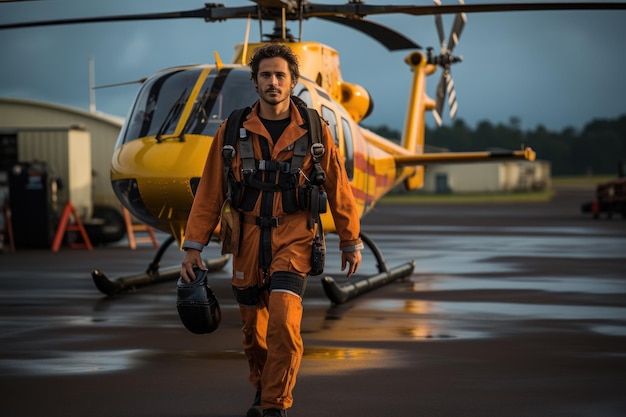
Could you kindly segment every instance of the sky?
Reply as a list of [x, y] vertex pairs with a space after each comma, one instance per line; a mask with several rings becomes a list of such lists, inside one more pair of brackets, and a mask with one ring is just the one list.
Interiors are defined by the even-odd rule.
[[[622, 75], [626, 64], [626, 11], [550, 11], [469, 14], [455, 54], [463, 56], [463, 62], [452, 67], [458, 104], [457, 117], [473, 128], [482, 121], [509, 124], [512, 117], [520, 119], [522, 129], [529, 130], [541, 126], [557, 132], [569, 126], [579, 130], [594, 119], [616, 118], [626, 113], [626, 78]], [[186, 64], [213, 63], [215, 50], [224, 62], [231, 62], [235, 44], [244, 41], [246, 21], [242, 19], [207, 24], [199, 18], [179, 20], [103, 23], [6, 30], [0, 32], [0, 97], [24, 98], [52, 102], [87, 110], [89, 106], [89, 58], [95, 62], [95, 85], [106, 85], [137, 80], [169, 67]], [[344, 26], [309, 18], [303, 25], [302, 40], [323, 42], [340, 52], [343, 80], [364, 86], [374, 98], [374, 112], [361, 123], [368, 126], [386, 125], [401, 131], [412, 74], [403, 60], [409, 51], [391, 52], [370, 37]], [[46, 1], [0, 2], [0, 23], [197, 9], [205, 2], [193, 0], [112, 0], [93, 2], [81, 0], [50, 0]], [[424, 47], [438, 47], [438, 38], [433, 16], [385, 15], [368, 18], [395, 29]], [[138, 84], [95, 90], [97, 111], [122, 117], [126, 115], [139, 88]], [[431, 4], [426, 0], [368, 0], [366, 4]], [[427, 92], [433, 98], [440, 72], [428, 78]], [[251, 21], [250, 41], [259, 41], [258, 23]], [[223, 0], [227, 6], [252, 5], [248, 0]], [[452, 26], [453, 16], [443, 16], [446, 39]], [[272, 29], [272, 22], [264, 21], [263, 27], [265, 34]], [[496, 2], [485, 0], [467, 0], [466, 4]], [[292, 34], [298, 35], [298, 24], [291, 23]], [[427, 115], [428, 126], [435, 126], [434, 117]], [[453, 122], [444, 114], [444, 125]], [[451, 0], [443, 0], [442, 4], [456, 4]]]

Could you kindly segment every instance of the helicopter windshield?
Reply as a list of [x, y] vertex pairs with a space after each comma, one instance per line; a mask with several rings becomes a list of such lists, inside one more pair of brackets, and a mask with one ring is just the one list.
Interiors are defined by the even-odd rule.
[[233, 110], [252, 105], [258, 99], [258, 95], [250, 78], [250, 73], [248, 69], [223, 69], [217, 73], [212, 72], [206, 80], [199, 94], [192, 113], [183, 132], [208, 136], [214, 136], [217, 129]]
[[[202, 71], [202, 67], [165, 73], [148, 81], [142, 86], [134, 107], [128, 118], [121, 138], [123, 143], [147, 136], [160, 136], [174, 133], [189, 95]], [[212, 70], [207, 77], [197, 97], [183, 133], [213, 136], [222, 122], [235, 109], [251, 105], [259, 98], [249, 77], [249, 69], [223, 69], [220, 71]]]

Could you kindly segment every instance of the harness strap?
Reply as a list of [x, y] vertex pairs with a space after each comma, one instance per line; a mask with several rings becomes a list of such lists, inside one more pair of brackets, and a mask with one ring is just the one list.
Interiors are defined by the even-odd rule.
[[242, 218], [242, 223], [256, 225], [262, 228], [265, 227], [276, 227], [285, 221], [284, 220], [283, 217], [259, 216], [244, 215]]
[[257, 170], [256, 167], [256, 163], [254, 157], [254, 153], [252, 141], [248, 139], [247, 131], [243, 128], [241, 128], [239, 138], [239, 147], [241, 155], [242, 163], [242, 172], [245, 179], [255, 174]]
[[[272, 260], [272, 246], [271, 242], [272, 226], [271, 221], [265, 223], [259, 224], [260, 229], [259, 262], [259, 267], [268, 275]], [[273, 213], [274, 191], [261, 191], [260, 218], [272, 218]], [[258, 173], [262, 176], [261, 181], [273, 185], [276, 183], [277, 171], [267, 171]], [[260, 137], [260, 145], [263, 158], [270, 159], [271, 155], [269, 145], [266, 138]]]
[[226, 198], [231, 198], [232, 194], [232, 187], [230, 179], [231, 174], [231, 165], [236, 155], [235, 142], [242, 134], [242, 129], [241, 127], [243, 122], [252, 109], [251, 107], [247, 107], [234, 110], [229, 116], [227, 120], [223, 140], [222, 156], [224, 161], [223, 170], [223, 191]]
[[318, 236], [323, 236], [319, 213], [325, 209], [325, 198], [322, 208], [319, 196], [324, 192], [319, 188], [325, 179], [325, 174], [319, 162], [324, 153], [324, 146], [321, 142], [322, 132], [321, 119], [316, 110], [299, 104], [297, 107], [309, 132], [296, 140], [291, 162], [281, 162], [272, 160], [266, 140], [261, 140], [261, 145], [263, 160], [255, 160], [253, 144], [249, 137], [247, 130], [243, 127], [243, 122], [250, 111], [250, 107], [233, 111], [229, 117], [226, 128], [222, 153], [224, 160], [224, 185], [225, 195], [230, 198], [234, 182], [234, 178], [230, 168], [236, 154], [235, 141], [238, 141], [242, 170], [242, 182], [244, 187], [249, 188], [252, 193], [243, 193], [256, 201], [260, 193], [261, 203], [261, 216], [243, 216], [243, 223], [255, 224], [261, 228], [259, 252], [259, 267], [267, 274], [272, 261], [271, 242], [271, 229], [280, 225], [281, 217], [273, 217], [273, 207], [274, 193], [295, 189], [309, 146], [314, 165], [313, 180], [310, 198], [310, 226], [313, 227], [313, 223], [318, 223]]
[[309, 140], [308, 135], [304, 135], [296, 141], [294, 148], [294, 153], [292, 157], [291, 162], [290, 173], [294, 175], [299, 175], [307, 152], [307, 148]]

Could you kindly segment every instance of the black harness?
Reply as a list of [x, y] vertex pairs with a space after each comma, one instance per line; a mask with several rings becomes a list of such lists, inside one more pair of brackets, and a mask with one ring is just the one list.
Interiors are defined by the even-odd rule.
[[[224, 160], [223, 177], [223, 187], [226, 198], [230, 198], [234, 208], [244, 211], [252, 211], [259, 197], [261, 198], [260, 215], [254, 221], [261, 229], [261, 239], [259, 251], [259, 268], [268, 273], [272, 259], [271, 242], [271, 230], [279, 224], [280, 218], [273, 216], [273, 207], [274, 193], [281, 192], [283, 211], [287, 213], [294, 213], [303, 210], [308, 210], [312, 213], [308, 226], [313, 229], [314, 223], [318, 223], [318, 232], [322, 229], [319, 214], [326, 211], [326, 194], [320, 187], [325, 180], [325, 174], [319, 162], [324, 153], [324, 146], [321, 142], [322, 130], [321, 121], [317, 111], [299, 104], [297, 107], [308, 128], [308, 133], [299, 138], [293, 145], [293, 157], [287, 161], [272, 160], [267, 139], [261, 137], [262, 160], [255, 159], [253, 144], [248, 131], [242, 126], [252, 107], [233, 110], [226, 122], [222, 155]], [[231, 165], [237, 153], [235, 144], [237, 141], [242, 165], [241, 181], [237, 181], [231, 169]], [[303, 162], [309, 149], [315, 166], [308, 177], [302, 171]], [[299, 183], [300, 175], [304, 175], [306, 179], [304, 186]]]

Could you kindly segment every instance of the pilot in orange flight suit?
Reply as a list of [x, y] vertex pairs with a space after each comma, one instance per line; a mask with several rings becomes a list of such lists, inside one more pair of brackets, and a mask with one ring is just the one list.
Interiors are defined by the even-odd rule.
[[[257, 390], [257, 397], [247, 416], [285, 416], [293, 401], [292, 393], [303, 352], [303, 345], [300, 330], [303, 296], [307, 277], [311, 269], [311, 253], [317, 225], [311, 225], [311, 211], [293, 209], [293, 198], [285, 198], [286, 191], [262, 189], [243, 196], [241, 202], [233, 201], [233, 205], [241, 214], [241, 237], [239, 249], [234, 251], [232, 261], [232, 283], [235, 296], [240, 307], [244, 349], [250, 368], [249, 380]], [[296, 58], [288, 47], [277, 44], [269, 44], [257, 51], [251, 61], [252, 77], [260, 97], [243, 124], [253, 145], [254, 157], [258, 161], [275, 161], [279, 164], [292, 160], [295, 142], [307, 133], [305, 121], [290, 95], [299, 75]], [[217, 132], [207, 159], [188, 220], [183, 247], [187, 252], [180, 272], [185, 281], [192, 279], [194, 264], [204, 269], [200, 254], [218, 224], [225, 197], [223, 192], [224, 164], [222, 153], [225, 130], [224, 123]], [[339, 237], [342, 254], [342, 270], [348, 267], [348, 277], [356, 271], [360, 264], [363, 245], [359, 237], [360, 229], [359, 215], [345, 170], [327, 124], [322, 122], [322, 142], [325, 151], [318, 161], [326, 176], [323, 185]], [[309, 180], [307, 176], [313, 169], [314, 162], [310, 150], [304, 158], [298, 180], [302, 184]], [[279, 170], [257, 173], [266, 183], [281, 184], [280, 175], [295, 175]], [[239, 148], [230, 170], [237, 182], [242, 182], [242, 160]]]

